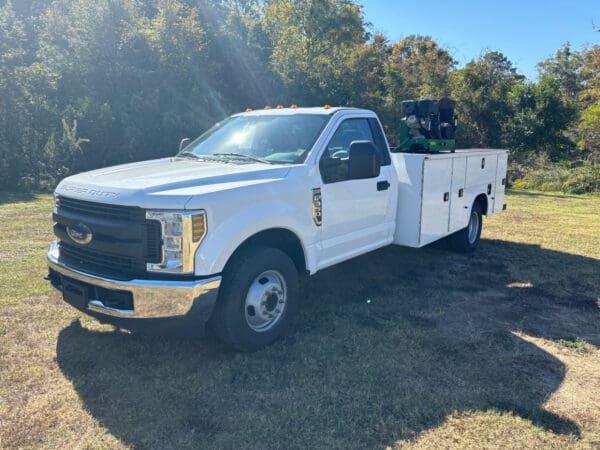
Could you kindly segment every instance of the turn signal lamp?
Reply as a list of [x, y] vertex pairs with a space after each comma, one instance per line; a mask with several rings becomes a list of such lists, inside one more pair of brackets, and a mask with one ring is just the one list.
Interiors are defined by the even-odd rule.
[[192, 216], [192, 241], [195, 243], [200, 242], [206, 234], [206, 214], [198, 214]]

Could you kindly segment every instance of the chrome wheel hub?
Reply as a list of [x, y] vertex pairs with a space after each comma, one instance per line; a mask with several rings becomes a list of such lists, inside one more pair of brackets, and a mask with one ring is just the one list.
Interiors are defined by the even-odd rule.
[[250, 286], [245, 301], [245, 316], [248, 326], [255, 331], [260, 332], [266, 331], [274, 326], [282, 318], [286, 303], [286, 298], [287, 292], [285, 280], [279, 271], [270, 270], [264, 272], [257, 276]]
[[468, 227], [468, 239], [470, 244], [473, 244], [476, 240], [478, 235], [479, 229], [479, 218], [478, 214], [474, 211], [472, 211], [471, 214]]

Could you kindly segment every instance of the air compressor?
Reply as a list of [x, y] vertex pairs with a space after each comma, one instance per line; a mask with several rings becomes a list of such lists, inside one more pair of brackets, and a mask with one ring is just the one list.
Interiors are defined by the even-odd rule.
[[401, 103], [401, 110], [402, 118], [400, 124], [400, 144], [395, 151], [421, 153], [454, 152], [455, 148], [455, 135], [457, 123], [454, 113], [455, 101], [447, 97], [443, 97], [438, 100], [427, 99], [417, 100], [406, 100]]

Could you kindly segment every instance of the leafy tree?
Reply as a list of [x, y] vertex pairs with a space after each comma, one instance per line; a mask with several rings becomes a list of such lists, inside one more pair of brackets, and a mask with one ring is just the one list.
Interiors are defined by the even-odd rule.
[[448, 79], [450, 71], [457, 63], [447, 50], [439, 46], [437, 42], [428, 36], [411, 35], [392, 45], [390, 57], [385, 67], [385, 83], [388, 93], [389, 100], [394, 107], [395, 112], [399, 114], [401, 101], [409, 99], [436, 98], [448, 94]]
[[581, 75], [584, 81], [584, 88], [580, 94], [581, 101], [584, 108], [581, 113], [577, 131], [578, 137], [577, 147], [586, 154], [588, 160], [596, 164], [600, 164], [600, 45], [594, 45], [593, 47], [582, 50], [582, 64]]
[[81, 0], [77, 2], [63, 0], [53, 4], [47, 14], [46, 27], [42, 32], [41, 56], [52, 62], [61, 75], [59, 107], [63, 116], [70, 120], [77, 119], [83, 134], [91, 139], [91, 145], [86, 146], [85, 154], [73, 169], [77, 171], [128, 161], [172, 154], [180, 138], [206, 126], [216, 117], [221, 117], [227, 113], [219, 109], [219, 93], [213, 93], [213, 86], [208, 82], [210, 69], [206, 63], [204, 33], [198, 21], [197, 11], [176, 0], [159, 0], [153, 17], [143, 16], [138, 3], [132, 0]]
[[572, 50], [568, 41], [556, 52], [554, 56], [541, 62], [537, 66], [540, 77], [548, 76], [556, 80], [556, 85], [563, 96], [568, 100], [573, 101], [577, 101], [578, 97], [584, 86], [584, 80], [582, 72], [583, 57], [580, 53]]
[[26, 184], [34, 186], [37, 182], [37, 173], [30, 169], [37, 166], [37, 162], [43, 159], [40, 154], [46, 140], [52, 129], [53, 111], [51, 101], [56, 85], [57, 75], [44, 64], [37, 62], [29, 63], [30, 44], [24, 23], [18, 18], [10, 1], [0, 8], [0, 97], [2, 101], [0, 112], [0, 189], [14, 188], [27, 178]]
[[596, 45], [588, 49], [584, 49], [582, 56], [583, 61], [581, 71], [581, 75], [584, 84], [584, 88], [580, 94], [580, 97], [584, 106], [588, 106], [598, 100], [600, 100], [600, 45]]
[[587, 153], [587, 159], [596, 164], [600, 164], [600, 101], [598, 101], [591, 105], [582, 112], [579, 127], [579, 134], [578, 147]]
[[465, 68], [456, 70], [450, 74], [450, 84], [453, 98], [457, 101], [457, 111], [461, 119], [457, 134], [457, 139], [460, 146], [493, 147], [499, 147], [503, 145], [502, 130], [513, 113], [513, 106], [509, 98], [509, 94], [516, 85], [523, 82], [524, 77], [518, 73], [509, 60], [501, 52], [489, 51], [478, 59], [467, 64]]
[[343, 94], [342, 104], [371, 109], [384, 113], [386, 98], [386, 88], [384, 80], [385, 74], [385, 64], [389, 56], [389, 47], [387, 39], [384, 35], [377, 33], [366, 44], [355, 46], [349, 54], [346, 62], [347, 66], [345, 73], [346, 79], [341, 83], [346, 90]]
[[576, 119], [576, 110], [572, 103], [565, 99], [560, 90], [561, 81], [549, 75], [543, 75], [537, 83], [530, 82], [516, 84], [509, 96], [513, 102], [514, 116], [507, 118], [504, 128], [505, 141], [510, 148], [515, 150], [514, 155], [520, 159], [532, 153], [544, 153], [554, 160], [558, 160], [569, 155], [574, 148], [573, 142], [566, 135], [566, 131]]
[[[144, 78], [144, 86], [136, 100], [141, 111], [143, 120], [136, 121], [134, 130], [143, 129], [145, 121], [154, 121], [156, 125], [155, 148], [149, 153], [153, 156], [162, 156], [173, 153], [177, 143], [182, 137], [197, 134], [197, 130], [211, 125], [215, 118], [226, 116], [228, 111], [223, 108], [221, 94], [211, 81], [214, 73], [207, 60], [205, 31], [201, 25], [198, 11], [177, 0], [159, 0], [156, 15], [151, 18], [143, 17], [138, 23], [142, 39], [137, 42], [137, 37], [129, 42], [128, 52], [133, 52], [137, 48], [143, 48], [148, 67], [137, 75]], [[148, 117], [148, 113], [152, 113], [154, 118]], [[147, 138], [141, 138], [141, 144]]]
[[[144, 134], [152, 134], [156, 127], [145, 130], [132, 126], [132, 120], [146, 114], [135, 115], [139, 110], [147, 107], [147, 103], [138, 105], [140, 91], [147, 88], [146, 80], [140, 77], [140, 66], [146, 68], [147, 61], [140, 57], [144, 49], [129, 52], [129, 38], [131, 31], [136, 29], [137, 9], [133, 0], [82, 0], [78, 1], [58, 0], [48, 9], [40, 35], [38, 56], [50, 65], [55, 72], [60, 74], [57, 90], [56, 106], [58, 110], [57, 128], [62, 117], [70, 121], [77, 119], [82, 133], [91, 139], [92, 145], [86, 146], [84, 153], [72, 169], [76, 172], [136, 158], [135, 144], [143, 139]], [[149, 103], [153, 97], [147, 97]]]
[[62, 178], [71, 174], [73, 169], [77, 164], [77, 160], [81, 158], [83, 154], [83, 150], [82, 145], [90, 142], [90, 139], [78, 137], [77, 129], [78, 125], [76, 119], [70, 126], [66, 120], [62, 119], [62, 136], [57, 143], [55, 133], [51, 134], [44, 147], [44, 154], [47, 165], [44, 172], [47, 178], [47, 182], [51, 185]]
[[367, 39], [361, 7], [348, 0], [323, 0], [318, 2], [310, 0], [266, 0], [263, 12], [265, 27], [273, 43], [273, 52], [271, 56], [272, 69], [281, 79], [288, 92], [288, 98], [297, 103], [310, 104], [343, 104], [343, 93], [348, 91], [343, 82], [348, 79], [345, 62], [356, 46], [364, 44]]
[[211, 77], [215, 82], [212, 89], [226, 94], [221, 97], [223, 111], [242, 111], [248, 107], [261, 107], [267, 104], [277, 103], [284, 89], [279, 79], [271, 69], [270, 60], [273, 50], [273, 46], [261, 16], [261, 9], [258, 1], [238, 0], [197, 0], [192, 3], [197, 5], [201, 23], [206, 31], [207, 50], [206, 54], [214, 73]]
[[[600, 46], [575, 51], [566, 43], [554, 56], [539, 64], [540, 81], [526, 83], [501, 53], [489, 51], [460, 70], [448, 50], [429, 37], [411, 36], [391, 44], [383, 34], [371, 35], [360, 5], [353, 0], [77, 0], [0, 0], [0, 189], [52, 187], [63, 176], [101, 166], [173, 154], [181, 137], [195, 136], [216, 121], [236, 111], [267, 104], [344, 105], [370, 108], [378, 112], [393, 144], [396, 140], [401, 100], [451, 94], [457, 100], [460, 119], [458, 141], [461, 146], [510, 146], [518, 157], [535, 152], [553, 159], [586, 157], [597, 161], [598, 101], [600, 97]], [[573, 151], [576, 140], [580, 153]]]

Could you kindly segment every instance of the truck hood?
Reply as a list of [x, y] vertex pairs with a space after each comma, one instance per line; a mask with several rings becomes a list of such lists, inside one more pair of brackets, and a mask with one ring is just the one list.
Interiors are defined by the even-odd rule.
[[79, 199], [114, 204], [139, 206], [149, 208], [183, 209], [188, 201], [195, 195], [272, 181], [285, 178], [291, 166], [281, 165], [267, 165], [260, 163], [210, 162], [185, 158], [164, 158], [155, 160], [132, 163], [95, 170], [72, 176], [62, 181], [55, 190], [57, 194]]

